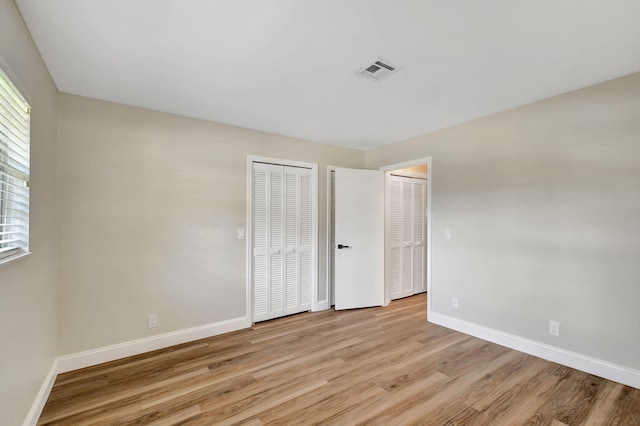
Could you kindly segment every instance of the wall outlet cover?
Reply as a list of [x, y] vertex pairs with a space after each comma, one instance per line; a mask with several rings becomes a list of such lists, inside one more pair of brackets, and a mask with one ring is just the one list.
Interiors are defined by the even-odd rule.
[[147, 323], [148, 328], [157, 328], [158, 318], [157, 314], [149, 314], [148, 317], [148, 325]]

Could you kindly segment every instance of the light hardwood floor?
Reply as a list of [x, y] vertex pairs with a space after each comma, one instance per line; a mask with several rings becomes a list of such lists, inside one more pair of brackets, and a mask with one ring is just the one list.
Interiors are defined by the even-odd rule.
[[640, 390], [628, 387], [521, 353], [425, 322], [427, 297], [420, 295], [392, 302], [388, 307], [336, 312], [306, 313], [257, 324], [252, 328], [63, 374], [58, 377], [38, 425], [206, 425], [231, 424], [254, 425], [355, 424], [496, 425], [640, 425]]

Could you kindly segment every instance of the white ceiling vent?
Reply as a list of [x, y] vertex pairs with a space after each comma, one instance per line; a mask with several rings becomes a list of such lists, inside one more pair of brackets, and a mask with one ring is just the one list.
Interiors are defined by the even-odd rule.
[[375, 81], [380, 81], [393, 74], [399, 70], [398, 66], [393, 65], [388, 61], [379, 57], [371, 63], [366, 65], [355, 72], [355, 74], [368, 79]]

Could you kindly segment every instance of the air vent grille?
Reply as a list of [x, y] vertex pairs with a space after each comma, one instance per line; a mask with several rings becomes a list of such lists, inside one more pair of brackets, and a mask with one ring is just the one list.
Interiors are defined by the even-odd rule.
[[391, 75], [399, 70], [398, 66], [393, 65], [388, 61], [382, 58], [378, 58], [371, 63], [366, 65], [355, 72], [355, 74], [368, 79], [375, 81], [380, 81]]
[[379, 70], [380, 70], [380, 67], [374, 64], [375, 65], [370, 65], [370, 66], [366, 68], [366, 72], [373, 73], [374, 73]]
[[376, 65], [387, 69], [394, 72], [395, 68], [391, 66], [380, 61], [376, 61], [375, 64]]

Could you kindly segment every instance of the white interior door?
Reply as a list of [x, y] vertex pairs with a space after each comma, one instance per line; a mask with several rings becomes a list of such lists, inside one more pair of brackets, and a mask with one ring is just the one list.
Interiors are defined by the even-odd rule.
[[335, 309], [346, 309], [384, 305], [385, 298], [384, 277], [384, 176], [383, 171], [346, 169], [337, 168], [335, 174]]

